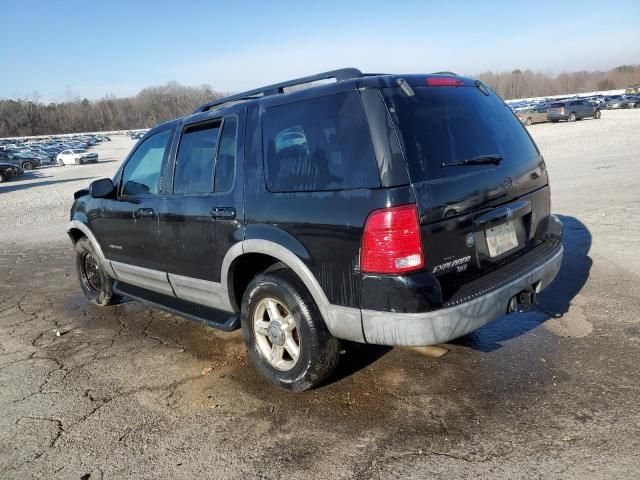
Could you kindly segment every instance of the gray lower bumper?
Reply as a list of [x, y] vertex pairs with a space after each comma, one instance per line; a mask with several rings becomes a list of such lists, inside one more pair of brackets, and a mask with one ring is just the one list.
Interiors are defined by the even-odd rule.
[[563, 247], [557, 253], [543, 264], [538, 266], [514, 281], [480, 297], [453, 307], [422, 313], [400, 313], [362, 310], [362, 326], [367, 343], [384, 345], [417, 346], [432, 345], [449, 341], [469, 333], [501, 317], [506, 313], [509, 300], [523, 290], [533, 287], [539, 292], [547, 286], [556, 276], [561, 266], [563, 255]]

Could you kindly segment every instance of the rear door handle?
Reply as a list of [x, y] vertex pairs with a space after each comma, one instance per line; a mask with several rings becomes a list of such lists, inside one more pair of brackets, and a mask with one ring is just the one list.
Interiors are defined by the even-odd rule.
[[214, 207], [211, 211], [211, 215], [213, 218], [228, 219], [232, 220], [236, 218], [236, 213], [235, 208], [231, 207]]
[[140, 218], [138, 219], [147, 218], [153, 218], [154, 216], [154, 210], [151, 208], [141, 208], [134, 212], [134, 218]]

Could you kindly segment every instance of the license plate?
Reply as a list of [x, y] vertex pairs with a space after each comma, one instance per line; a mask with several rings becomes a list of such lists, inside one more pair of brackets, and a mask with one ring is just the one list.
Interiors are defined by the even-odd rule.
[[507, 222], [507, 223], [496, 226], [485, 231], [485, 232], [489, 253], [491, 257], [495, 257], [515, 248], [518, 246], [518, 241], [515, 229], [512, 222]]

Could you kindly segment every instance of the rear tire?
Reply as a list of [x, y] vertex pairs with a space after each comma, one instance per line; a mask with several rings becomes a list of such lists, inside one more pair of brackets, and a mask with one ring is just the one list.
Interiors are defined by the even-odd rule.
[[32, 162], [31, 162], [28, 161], [23, 163], [22, 168], [25, 170], [33, 170], [34, 168], [34, 166]]
[[251, 281], [242, 298], [241, 313], [243, 337], [250, 357], [255, 366], [264, 377], [277, 386], [294, 391], [302, 391], [310, 389], [323, 383], [334, 371], [340, 356], [340, 342], [330, 334], [313, 299], [297, 276], [289, 270], [282, 269], [274, 272], [260, 274]]
[[600, 119], [601, 117], [601, 112], [600, 110], [596, 110], [594, 113], [594, 117], [592, 118], [596, 119]]
[[527, 118], [525, 121], [525, 125], [528, 126], [532, 125], [532, 123], [533, 123], [531, 118]]
[[6, 178], [4, 173], [2, 172], [0, 172], [0, 183], [2, 183], [9, 179], [7, 178]]
[[575, 113], [571, 113], [568, 118], [569, 123], [570, 122], [574, 122], [576, 120], [576, 116]]
[[121, 297], [113, 292], [113, 279], [105, 272], [91, 243], [85, 236], [77, 241], [75, 247], [76, 255], [75, 264], [81, 287], [86, 297], [93, 303], [99, 306], [105, 306], [117, 303], [121, 300]]

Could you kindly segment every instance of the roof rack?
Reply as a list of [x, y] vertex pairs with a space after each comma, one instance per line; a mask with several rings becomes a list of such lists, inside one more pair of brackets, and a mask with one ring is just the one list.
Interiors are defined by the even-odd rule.
[[363, 76], [362, 72], [355, 68], [345, 68], [325, 72], [310, 76], [295, 79], [240, 93], [230, 96], [208, 102], [196, 109], [193, 113], [198, 113], [207, 111], [214, 107], [217, 107], [228, 103], [251, 99], [264, 97], [265, 96], [284, 93], [284, 88], [291, 87], [304, 84], [327, 79], [334, 79], [338, 82]]

